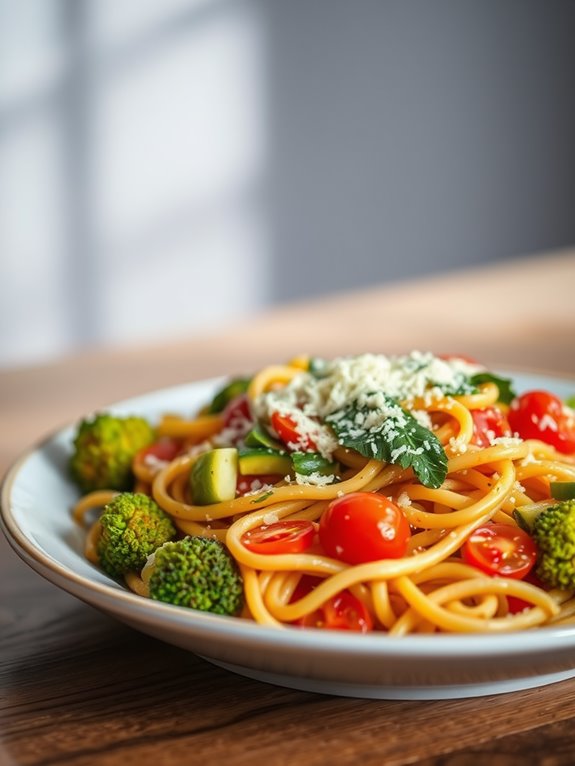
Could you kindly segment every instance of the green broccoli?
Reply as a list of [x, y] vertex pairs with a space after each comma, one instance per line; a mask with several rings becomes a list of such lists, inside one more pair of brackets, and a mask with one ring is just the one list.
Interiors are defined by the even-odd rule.
[[138, 451], [154, 441], [154, 432], [149, 423], [141, 417], [117, 417], [104, 412], [81, 422], [74, 440], [74, 452], [70, 460], [70, 469], [74, 479], [82, 491], [88, 492], [99, 489], [115, 489], [120, 491], [130, 489], [133, 478], [131, 467], [133, 458]]
[[146, 494], [123, 493], [118, 495], [104, 508], [100, 517], [101, 532], [97, 547], [101, 566], [110, 576], [118, 578], [130, 571], [140, 571], [153, 551], [176, 536], [177, 531], [169, 516]]
[[168, 603], [223, 615], [237, 615], [243, 606], [243, 582], [236, 563], [223, 544], [215, 539], [196, 536], [189, 536], [175, 542], [169, 542], [160, 547], [151, 558], [147, 566], [149, 590], [151, 598]]
[[532, 534], [538, 548], [537, 574], [543, 582], [553, 587], [570, 590], [575, 589], [575, 499], [561, 502], [550, 506], [543, 510], [534, 520]]

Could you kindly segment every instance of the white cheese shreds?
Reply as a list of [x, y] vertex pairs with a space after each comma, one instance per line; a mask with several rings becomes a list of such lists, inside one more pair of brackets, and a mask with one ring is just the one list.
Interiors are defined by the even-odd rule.
[[351, 438], [360, 438], [363, 434], [380, 429], [385, 421], [389, 421], [389, 439], [395, 439], [394, 424], [401, 426], [402, 408], [388, 406], [386, 396], [404, 404], [422, 427], [431, 428], [431, 419], [426, 411], [413, 408], [416, 398], [428, 403], [445, 395], [442, 389], [455, 391], [461, 386], [469, 385], [468, 378], [485, 368], [459, 359], [443, 360], [427, 352], [414, 351], [404, 356], [391, 356], [368, 354], [352, 357], [342, 357], [324, 363], [319, 378], [308, 372], [303, 372], [295, 377], [283, 388], [261, 394], [254, 402], [254, 410], [257, 417], [269, 424], [275, 412], [290, 418], [299, 437], [298, 442], [288, 445], [291, 450], [310, 451], [310, 441], [324, 457], [330, 458], [339, 445], [331, 429], [321, 424], [327, 416], [336, 415], [352, 402], [357, 402], [358, 408], [373, 411], [357, 413], [354, 422], [344, 424]]
[[524, 441], [520, 438], [516, 437], [509, 437], [502, 436], [502, 437], [490, 438], [490, 444], [494, 446], [497, 445], [510, 447], [515, 446], [522, 443]]
[[459, 437], [451, 437], [448, 442], [449, 446], [454, 454], [463, 454], [467, 452], [468, 446], [467, 442], [463, 439]]
[[334, 474], [326, 475], [321, 474], [318, 472], [313, 472], [306, 475], [295, 473], [296, 483], [300, 485], [326, 486], [333, 483], [336, 478]]
[[401, 508], [407, 508], [411, 506], [411, 500], [408, 494], [404, 491], [398, 496], [397, 501], [397, 505]]

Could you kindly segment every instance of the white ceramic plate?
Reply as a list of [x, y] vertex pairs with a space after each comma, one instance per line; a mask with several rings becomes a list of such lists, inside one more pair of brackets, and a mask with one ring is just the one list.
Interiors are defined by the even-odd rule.
[[[275, 630], [246, 621], [188, 610], [138, 597], [107, 577], [85, 559], [82, 552], [84, 532], [72, 522], [70, 509], [78, 493], [68, 480], [66, 469], [73, 429], [61, 431], [21, 457], [6, 476], [2, 493], [2, 522], [9, 541], [21, 558], [48, 580], [86, 602], [141, 631], [195, 653], [237, 673], [284, 686], [339, 695], [391, 699], [425, 699], [475, 696], [505, 692], [542, 685], [575, 676], [575, 626], [550, 628], [500, 635], [442, 635], [390, 638], [383, 634], [364, 635], [344, 632], [293, 629]], [[160, 391], [127, 401], [109, 409], [119, 413], [139, 413], [155, 420], [163, 411], [195, 412], [210, 396], [221, 380], [212, 380]], [[518, 389], [547, 388], [563, 397], [575, 393], [575, 381], [514, 374]]]

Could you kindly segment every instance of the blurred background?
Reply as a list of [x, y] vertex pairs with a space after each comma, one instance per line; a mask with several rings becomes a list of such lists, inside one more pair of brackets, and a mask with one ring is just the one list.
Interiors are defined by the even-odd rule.
[[209, 332], [269, 305], [525, 255], [575, 244], [575, 3], [564, 0], [283, 0], [0, 0], [0, 367], [42, 362], [86, 347], [155, 342]]

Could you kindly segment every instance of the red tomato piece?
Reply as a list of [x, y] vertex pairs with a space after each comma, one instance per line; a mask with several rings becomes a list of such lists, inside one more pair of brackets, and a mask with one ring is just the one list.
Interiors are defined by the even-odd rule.
[[[507, 596], [507, 600], [509, 613], [516, 614], [521, 612], [528, 608], [532, 608], [533, 604], [515, 596]], [[523, 579], [528, 582], [544, 590], [548, 589], [537, 576], [532, 569]]]
[[[308, 627], [324, 629], [357, 631], [365, 633], [373, 629], [373, 621], [371, 615], [363, 603], [347, 590], [345, 590], [330, 599], [317, 610], [301, 618], [294, 623], [301, 627]], [[291, 599], [293, 602], [300, 599], [314, 588], [315, 584], [307, 588], [307, 592], [298, 592], [299, 584]]]
[[271, 415], [271, 424], [280, 439], [286, 444], [298, 444], [300, 451], [316, 451], [317, 447], [313, 439], [308, 435], [300, 435], [297, 429], [297, 425], [292, 417], [280, 413], [276, 411]]
[[230, 401], [224, 409], [222, 414], [223, 422], [223, 428], [226, 432], [227, 441], [231, 445], [236, 445], [240, 443], [243, 438], [252, 428], [254, 423], [250, 408], [249, 400], [247, 394], [241, 394]]
[[345, 590], [328, 600], [323, 607], [325, 618], [325, 627], [329, 629], [349, 630], [363, 632], [367, 632], [373, 629], [373, 622], [370, 614], [363, 602], [354, 596], [349, 591]]
[[498, 576], [516, 579], [521, 579], [526, 576], [535, 564], [537, 553], [536, 545], [530, 536], [520, 528], [503, 524], [489, 524], [475, 530], [463, 545], [462, 550], [463, 559], [469, 564], [492, 576]]
[[472, 443], [482, 447], [489, 447], [493, 438], [508, 437], [512, 435], [511, 427], [506, 417], [498, 407], [492, 406], [486, 408], [475, 410], [471, 412], [474, 423], [474, 431]]
[[332, 501], [321, 517], [319, 533], [321, 544], [328, 555], [350, 564], [358, 564], [381, 559], [402, 557], [406, 552], [411, 533], [407, 519], [399, 507], [382, 495], [366, 492], [356, 492]]
[[509, 423], [513, 431], [518, 433], [524, 439], [537, 439], [545, 442], [564, 454], [570, 454], [575, 453], [575, 414], [566, 408], [561, 400], [551, 392], [535, 390], [524, 393], [512, 401], [508, 415]]
[[465, 354], [451, 353], [453, 354], [441, 354], [437, 355], [439, 359], [446, 361], [459, 360], [463, 361], [469, 364], [478, 365], [479, 363], [477, 360], [470, 356]]
[[265, 485], [273, 485], [279, 482], [284, 477], [277, 475], [242, 475], [238, 474], [236, 493], [238, 496], [242, 496], [250, 492], [254, 492]]
[[315, 527], [312, 522], [304, 520], [285, 520], [258, 527], [243, 534], [241, 540], [242, 544], [249, 550], [255, 553], [273, 555], [295, 553], [301, 553], [312, 545], [315, 532]]
[[171, 462], [179, 455], [181, 448], [181, 443], [175, 439], [168, 437], [162, 437], [157, 441], [139, 451], [137, 459], [145, 462], [146, 457], [151, 456], [159, 461]]

